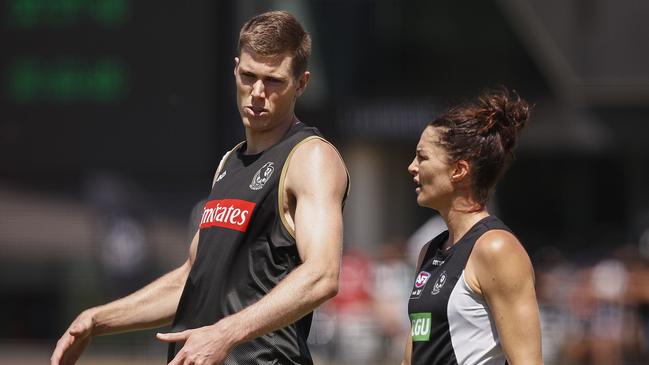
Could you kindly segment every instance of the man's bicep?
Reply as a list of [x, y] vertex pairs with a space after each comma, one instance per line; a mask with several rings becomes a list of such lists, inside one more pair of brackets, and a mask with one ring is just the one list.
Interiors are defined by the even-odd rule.
[[324, 204], [306, 198], [297, 203], [295, 222], [296, 230], [296, 241], [301, 259], [305, 261], [312, 257], [324, 258], [325, 254], [338, 256], [342, 245], [342, 221], [341, 204], [336, 204], [332, 202], [328, 204]]
[[[290, 190], [295, 200], [295, 209], [294, 218], [296, 238], [298, 249], [303, 260], [307, 259], [314, 250], [317, 255], [324, 254], [334, 254], [339, 255], [340, 247], [342, 243], [342, 207], [347, 187], [347, 173], [342, 160], [335, 149], [327, 143], [319, 140], [310, 142], [301, 147], [299, 153], [295, 155], [289, 169], [289, 177], [286, 188]], [[328, 252], [331, 248], [333, 253]]]

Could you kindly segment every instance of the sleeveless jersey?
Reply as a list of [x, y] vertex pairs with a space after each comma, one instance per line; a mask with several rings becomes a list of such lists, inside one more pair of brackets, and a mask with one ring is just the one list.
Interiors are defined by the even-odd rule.
[[476, 223], [457, 243], [447, 250], [440, 249], [448, 238], [448, 231], [443, 232], [431, 241], [423, 259], [410, 296], [408, 308], [411, 324], [412, 356], [412, 365], [448, 365], [452, 364], [469, 365], [502, 365], [506, 362], [492, 316], [484, 299], [470, 288], [464, 277], [464, 270], [475, 243], [486, 231], [497, 229], [512, 232], [496, 216], [488, 216]]
[[[199, 228], [199, 239], [196, 257], [183, 291], [172, 327], [173, 332], [181, 331], [213, 324], [226, 316], [233, 314], [256, 302], [268, 293], [301, 262], [293, 232], [289, 230], [280, 209], [283, 199], [283, 181], [292, 153], [300, 143], [313, 138], [321, 138], [318, 130], [298, 122], [290, 128], [281, 141], [257, 155], [244, 155], [245, 143], [241, 143], [226, 155], [219, 166], [212, 190], [205, 205]], [[260, 364], [313, 364], [306, 342], [310, 329], [312, 313], [290, 325], [236, 346], [225, 360], [225, 364], [255, 365]], [[168, 358], [170, 362], [183, 344], [170, 344]]]

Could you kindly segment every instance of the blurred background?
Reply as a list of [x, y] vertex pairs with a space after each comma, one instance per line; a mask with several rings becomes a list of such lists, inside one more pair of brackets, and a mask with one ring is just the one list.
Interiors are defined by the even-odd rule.
[[[239, 28], [251, 15], [276, 8], [292, 11], [313, 35], [312, 80], [296, 111], [301, 120], [319, 127], [340, 149], [352, 176], [352, 191], [345, 210], [345, 251], [340, 295], [317, 311], [309, 341], [318, 364], [399, 364], [409, 326], [406, 304], [414, 277], [414, 263], [419, 247], [444, 227], [434, 212], [416, 206], [413, 183], [406, 171], [423, 125], [447, 107], [476, 95], [481, 89], [505, 84], [536, 105], [533, 116], [520, 141], [516, 159], [489, 205], [518, 235], [535, 263], [543, 327], [545, 364], [649, 364], [649, 23], [649, 2], [628, 0], [506, 0], [426, 1], [315, 0], [311, 1], [0, 0], [0, 314], [0, 364], [46, 364], [56, 340], [81, 310], [123, 296], [184, 262], [195, 227], [193, 216], [209, 192], [214, 171], [222, 154], [244, 137], [235, 103], [232, 71]], [[96, 338], [79, 364], [161, 364], [166, 360], [166, 347], [156, 340], [152, 331]]]

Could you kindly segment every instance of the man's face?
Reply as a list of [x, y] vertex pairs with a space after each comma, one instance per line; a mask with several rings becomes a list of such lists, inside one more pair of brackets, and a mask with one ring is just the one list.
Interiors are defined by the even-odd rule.
[[304, 72], [297, 80], [293, 75], [291, 67], [293, 56], [288, 53], [270, 56], [260, 56], [244, 48], [241, 52], [240, 57], [235, 58], [235, 65], [234, 72], [237, 88], [237, 100], [239, 111], [245, 127], [253, 131], [264, 132], [291, 122], [294, 114], [295, 101], [302, 93], [308, 82], [309, 72]]

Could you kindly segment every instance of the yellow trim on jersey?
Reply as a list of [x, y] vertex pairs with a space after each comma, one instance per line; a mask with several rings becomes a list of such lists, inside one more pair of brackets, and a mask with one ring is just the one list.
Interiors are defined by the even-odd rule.
[[215, 186], [216, 180], [217, 179], [227, 160], [232, 153], [242, 145], [246, 141], [243, 141], [239, 143], [233, 148], [224, 154], [218, 166], [215, 174], [213, 178], [212, 188], [213, 187]]
[[319, 139], [328, 144], [337, 152], [341, 160], [345, 169], [347, 177], [347, 185], [343, 199], [343, 207], [347, 198], [351, 185], [350, 176], [341, 154], [335, 146], [321, 136], [309, 136], [301, 141], [293, 147], [286, 159], [280, 177], [278, 188], [278, 210], [283, 226], [292, 237], [296, 240], [295, 229], [290, 227], [289, 223], [286, 218], [283, 208], [284, 194], [284, 182], [292, 156], [299, 146], [308, 141], [316, 139]]

